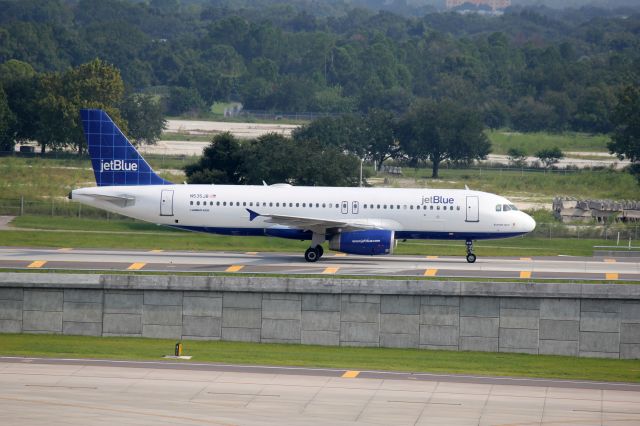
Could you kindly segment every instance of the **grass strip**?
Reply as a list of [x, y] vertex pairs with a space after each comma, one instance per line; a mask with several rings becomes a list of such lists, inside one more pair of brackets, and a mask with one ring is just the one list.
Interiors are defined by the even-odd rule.
[[[640, 382], [640, 361], [519, 354], [422, 350], [414, 349], [331, 347], [290, 344], [264, 344], [216, 341], [188, 341], [183, 341], [185, 354], [193, 356], [192, 362], [211, 362], [241, 364], [330, 368], [356, 370], [380, 370], [524, 377], [623, 382]], [[0, 353], [5, 356], [50, 357], [132, 360], [159, 360], [162, 356], [173, 353], [175, 340], [162, 339], [14, 334], [0, 334]]]
[[[309, 242], [269, 237], [238, 237], [186, 232], [152, 224], [129, 220], [82, 219], [69, 217], [22, 216], [14, 219], [11, 225], [21, 230], [10, 230], [0, 231], [1, 245], [7, 246], [95, 248], [110, 249], [135, 249], [150, 250], [154, 249], [175, 250], [286, 252], [304, 252], [308, 246]], [[550, 238], [527, 236], [500, 240], [477, 241], [474, 245], [476, 254], [480, 256], [555, 256], [559, 255], [592, 256], [594, 246], [613, 244], [609, 241], [600, 239]], [[395, 255], [422, 255], [463, 256], [465, 252], [464, 242], [447, 240], [411, 240], [404, 242], [400, 241], [394, 251]], [[43, 232], [39, 230], [50, 231], [76, 231], [74, 232]]]

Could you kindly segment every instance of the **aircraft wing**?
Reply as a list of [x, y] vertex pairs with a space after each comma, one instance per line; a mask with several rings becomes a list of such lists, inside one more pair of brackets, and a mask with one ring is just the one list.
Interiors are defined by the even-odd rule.
[[135, 205], [135, 196], [126, 194], [113, 195], [97, 194], [85, 193], [79, 194], [79, 195], [91, 197], [100, 200], [109, 202], [121, 207], [127, 207]]
[[271, 214], [261, 214], [251, 210], [247, 209], [250, 215], [250, 222], [259, 217], [263, 217], [266, 223], [271, 223], [288, 227], [319, 232], [322, 233], [329, 229], [340, 229], [343, 231], [351, 231], [371, 229], [383, 229], [376, 225], [365, 221], [351, 220], [339, 221], [300, 216], [295, 216]]

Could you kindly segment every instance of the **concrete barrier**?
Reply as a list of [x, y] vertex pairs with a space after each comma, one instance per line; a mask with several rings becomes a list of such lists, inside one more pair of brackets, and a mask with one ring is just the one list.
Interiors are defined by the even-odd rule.
[[125, 336], [336, 345], [511, 352], [633, 359], [640, 359], [640, 285], [498, 283], [443, 281], [247, 277], [50, 274], [0, 273], [0, 333], [48, 333], [101, 336]]

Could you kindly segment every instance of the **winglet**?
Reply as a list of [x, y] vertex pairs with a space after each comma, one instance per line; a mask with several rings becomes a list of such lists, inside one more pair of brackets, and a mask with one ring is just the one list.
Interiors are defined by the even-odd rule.
[[250, 221], [252, 221], [257, 217], [261, 216], [260, 214], [252, 210], [247, 208], [246, 210], [249, 212], [250, 218], [249, 216]]

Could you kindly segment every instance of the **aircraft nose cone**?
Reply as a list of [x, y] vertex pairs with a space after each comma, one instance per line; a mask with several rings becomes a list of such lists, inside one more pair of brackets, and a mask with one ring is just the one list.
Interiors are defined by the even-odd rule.
[[535, 229], [536, 225], [536, 223], [534, 219], [530, 216], [526, 214], [525, 215], [526, 217], [524, 223], [525, 231], [527, 232], [531, 232]]

